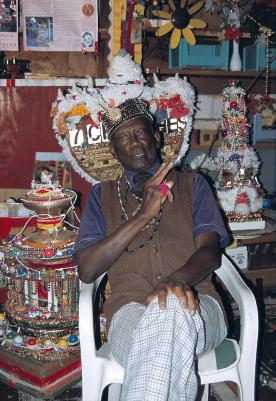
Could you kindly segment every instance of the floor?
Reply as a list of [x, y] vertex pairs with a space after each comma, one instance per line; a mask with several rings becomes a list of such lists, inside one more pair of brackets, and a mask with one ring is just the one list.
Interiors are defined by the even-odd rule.
[[[238, 398], [227, 385], [223, 383], [220, 383], [211, 388], [210, 398], [209, 401], [238, 401]], [[22, 393], [5, 385], [1, 383], [0, 386], [0, 401], [43, 401], [36, 398], [32, 397]], [[51, 401], [81, 401], [81, 387], [77, 387], [66, 391]], [[276, 391], [267, 386], [262, 386], [259, 391], [259, 395], [256, 401], [272, 401], [276, 400]]]

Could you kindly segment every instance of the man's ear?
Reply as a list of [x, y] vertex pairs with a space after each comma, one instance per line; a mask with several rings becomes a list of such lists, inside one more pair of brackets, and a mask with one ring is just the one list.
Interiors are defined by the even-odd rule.
[[110, 139], [109, 144], [109, 149], [113, 157], [117, 159], [117, 157], [113, 144], [113, 143]]
[[154, 132], [154, 136], [156, 141], [157, 149], [161, 148], [160, 147], [160, 145], [161, 139], [160, 134], [157, 130]]

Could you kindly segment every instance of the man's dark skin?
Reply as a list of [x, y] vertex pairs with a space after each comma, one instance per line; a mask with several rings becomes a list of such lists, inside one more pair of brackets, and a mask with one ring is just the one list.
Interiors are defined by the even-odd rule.
[[[173, 163], [163, 163], [154, 175], [145, 182], [140, 211], [110, 235], [85, 249], [78, 251], [77, 258], [80, 279], [86, 283], [92, 282], [111, 267], [122, 254], [133, 240], [152, 218], [156, 216], [159, 212], [161, 204], [167, 201], [173, 203], [172, 181], [165, 181], [169, 191], [165, 198], [159, 186], [173, 167]], [[168, 293], [174, 293], [177, 297], [182, 308], [188, 308], [193, 316], [198, 308], [198, 300], [191, 288], [206, 278], [209, 274], [221, 265], [221, 254], [219, 243], [218, 234], [214, 232], [208, 232], [197, 235], [195, 239], [196, 251], [183, 266], [160, 282], [147, 297], [148, 304], [157, 296], [161, 310], [166, 308], [166, 298]], [[136, 118], [124, 123], [112, 132], [110, 140], [110, 150], [113, 156], [119, 160], [125, 169], [139, 173], [147, 171], [155, 162], [157, 158], [157, 152], [160, 145], [160, 137], [158, 132], [154, 132], [150, 121], [145, 118]]]

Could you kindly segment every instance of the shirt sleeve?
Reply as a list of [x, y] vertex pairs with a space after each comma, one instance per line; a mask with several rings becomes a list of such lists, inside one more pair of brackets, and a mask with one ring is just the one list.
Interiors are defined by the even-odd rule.
[[96, 184], [90, 192], [84, 209], [81, 218], [80, 226], [75, 244], [74, 255], [81, 249], [83, 249], [93, 244], [106, 237], [107, 232], [105, 220], [102, 212], [101, 205], [101, 189], [100, 184]]
[[220, 240], [220, 245], [222, 249], [230, 243], [230, 239], [228, 234], [219, 209], [211, 189], [208, 183], [204, 177], [200, 174], [196, 174], [194, 180], [194, 197], [193, 220], [193, 232], [194, 238], [200, 234], [206, 232], [217, 232], [219, 236]]

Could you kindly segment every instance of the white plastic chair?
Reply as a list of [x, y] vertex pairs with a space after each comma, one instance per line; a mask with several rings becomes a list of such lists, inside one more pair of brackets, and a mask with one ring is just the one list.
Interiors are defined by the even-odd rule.
[[220, 346], [199, 358], [198, 363], [198, 371], [200, 378], [200, 382], [205, 385], [202, 401], [207, 401], [209, 394], [209, 384], [218, 382], [231, 381], [237, 384], [239, 392], [240, 401], [255, 401], [255, 381], [258, 335], [259, 321], [257, 305], [253, 294], [231, 262], [223, 254], [221, 267], [215, 272], [221, 280], [238, 305], [240, 314], [240, 338], [238, 344], [235, 340], [225, 339]]
[[[237, 384], [239, 391], [240, 401], [255, 401], [255, 374], [258, 334], [258, 312], [255, 297], [231, 262], [223, 254], [221, 267], [215, 272], [224, 284], [238, 305], [240, 312], [240, 339], [238, 343], [234, 340], [225, 339], [221, 345], [198, 359], [198, 371], [201, 384], [205, 385], [202, 401], [207, 401], [209, 396], [209, 384], [218, 382], [231, 381]], [[105, 343], [97, 352], [95, 345], [93, 314], [93, 305], [97, 288], [104, 275], [97, 279], [95, 283], [82, 285], [80, 296], [79, 313], [79, 322], [82, 370], [82, 401], [101, 401], [103, 389], [109, 385], [109, 401], [119, 401], [124, 372], [122, 367], [112, 359], [109, 344]]]

